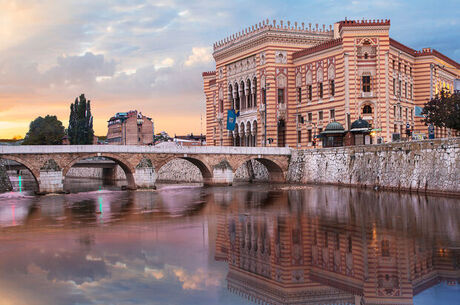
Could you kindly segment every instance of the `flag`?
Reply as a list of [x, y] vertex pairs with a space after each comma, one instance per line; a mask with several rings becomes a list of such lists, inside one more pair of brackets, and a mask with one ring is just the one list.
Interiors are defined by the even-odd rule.
[[423, 118], [426, 117], [422, 114], [423, 108], [418, 106], [415, 106], [415, 117], [419, 117]]
[[227, 113], [227, 130], [233, 131], [235, 128], [237, 114], [235, 113], [234, 109], [229, 109]]

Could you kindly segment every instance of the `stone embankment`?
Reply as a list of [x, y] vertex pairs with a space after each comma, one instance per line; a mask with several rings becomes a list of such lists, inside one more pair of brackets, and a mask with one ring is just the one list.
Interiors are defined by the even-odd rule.
[[460, 195], [460, 138], [453, 138], [425, 141], [394, 143], [363, 146], [354, 146], [308, 150], [293, 150], [287, 178], [288, 182], [299, 183], [311, 183], [334, 184], [397, 190], [414, 191]]

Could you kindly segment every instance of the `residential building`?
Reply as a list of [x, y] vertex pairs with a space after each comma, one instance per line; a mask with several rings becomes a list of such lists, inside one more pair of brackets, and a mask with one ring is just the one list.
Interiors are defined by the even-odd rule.
[[130, 145], [147, 145], [153, 143], [153, 124], [152, 119], [135, 110], [132, 110], [128, 112], [120, 112], [109, 119], [108, 123], [107, 144]]

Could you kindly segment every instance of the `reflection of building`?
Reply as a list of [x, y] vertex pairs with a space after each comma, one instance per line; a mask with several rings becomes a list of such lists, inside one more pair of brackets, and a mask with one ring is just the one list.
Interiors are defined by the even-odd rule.
[[[239, 213], [237, 207], [226, 209], [227, 216], [219, 215], [216, 242], [216, 259], [228, 261], [229, 269], [227, 278], [229, 290], [253, 301], [268, 304], [412, 304], [414, 295], [444, 280], [455, 283], [460, 280], [460, 253], [458, 249], [446, 248], [422, 238], [410, 237], [394, 230], [362, 219], [365, 223], [343, 223], [337, 220], [329, 221], [319, 213], [313, 214], [299, 206], [289, 205], [291, 211], [278, 211], [259, 213], [255, 217], [253, 213]], [[355, 216], [365, 216], [360, 211], [354, 210]]]
[[[390, 20], [339, 21], [329, 28], [293, 23], [272, 23], [267, 20], [215, 44], [213, 53], [217, 70], [203, 73], [206, 102], [206, 133], [208, 145], [263, 146], [267, 145], [299, 147], [311, 147], [315, 135], [320, 134], [331, 121], [337, 121], [348, 131], [352, 122], [360, 117], [369, 122], [376, 138], [381, 138], [386, 142], [391, 141], [393, 133], [404, 134], [407, 124], [417, 132], [427, 134], [427, 128], [415, 114], [415, 106], [421, 106], [443, 88], [453, 92], [454, 81], [460, 77], [460, 64], [433, 49], [425, 48], [421, 51], [414, 50], [394, 40], [389, 37]], [[240, 110], [235, 131], [226, 131], [227, 111], [231, 109]], [[436, 128], [437, 136], [447, 136], [449, 132]]]
[[151, 118], [145, 116], [140, 112], [135, 111], [121, 112], [110, 118], [108, 122], [108, 127], [107, 140], [108, 144], [133, 145], [138, 145], [153, 144], [153, 123]]

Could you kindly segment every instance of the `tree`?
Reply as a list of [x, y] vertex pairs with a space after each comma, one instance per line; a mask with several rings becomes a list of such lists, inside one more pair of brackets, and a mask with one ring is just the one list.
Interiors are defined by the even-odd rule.
[[438, 127], [444, 127], [457, 130], [460, 130], [460, 93], [456, 92], [452, 94], [447, 91], [443, 90], [428, 102], [424, 106], [422, 113], [425, 117], [424, 122], [428, 124], [432, 124]]
[[24, 145], [58, 145], [62, 144], [62, 140], [65, 135], [65, 130], [62, 122], [58, 120], [56, 116], [47, 115], [45, 118], [41, 117], [41, 116], [32, 121], [30, 124], [29, 130], [24, 139], [22, 143]]
[[77, 144], [92, 144], [94, 135], [93, 126], [93, 118], [91, 114], [90, 104], [90, 100], [86, 101], [84, 94], [81, 94], [80, 97], [75, 99], [75, 103], [71, 104], [70, 110], [71, 109], [69, 121], [68, 133], [70, 144], [76, 145]]

